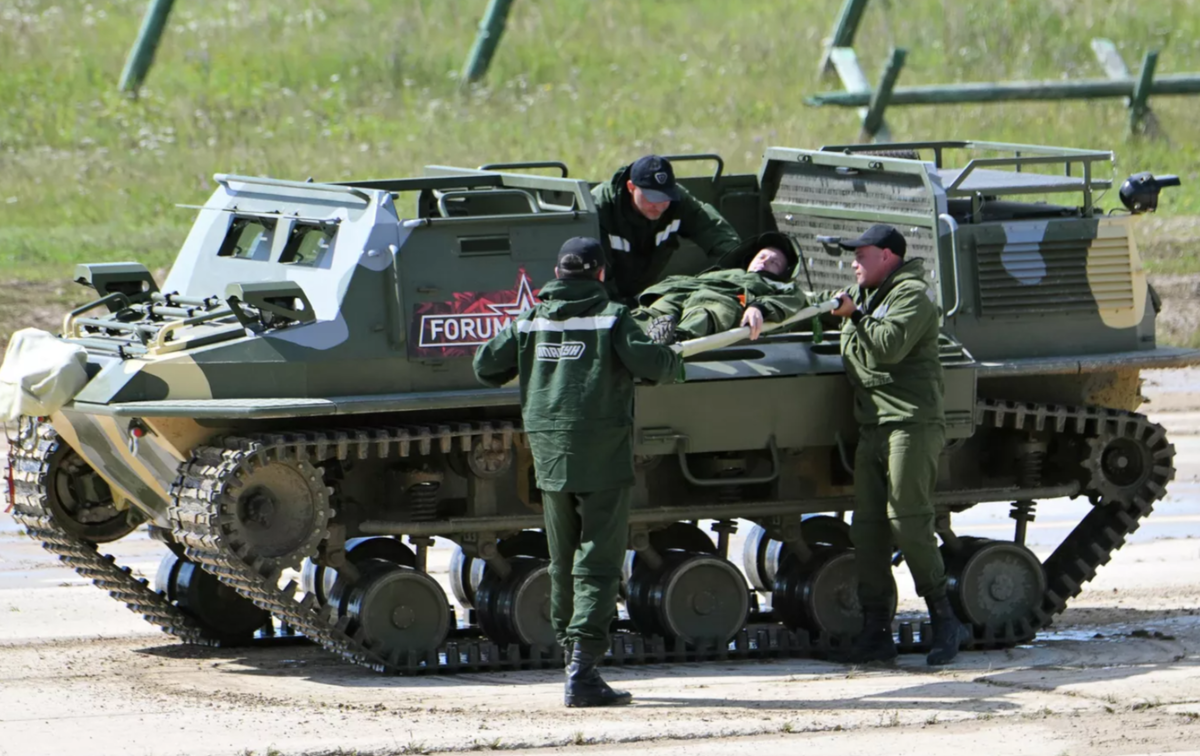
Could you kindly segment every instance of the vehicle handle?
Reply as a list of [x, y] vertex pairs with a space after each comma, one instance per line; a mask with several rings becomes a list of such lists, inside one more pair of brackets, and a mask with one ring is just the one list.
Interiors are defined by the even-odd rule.
[[515, 195], [523, 197], [529, 205], [531, 213], [541, 213], [542, 209], [533, 195], [523, 189], [509, 188], [501, 188], [485, 190], [452, 190], [441, 192], [438, 196], [437, 201], [439, 214], [443, 217], [451, 217], [446, 204], [447, 197], [459, 197], [507, 195]]
[[774, 435], [770, 436], [767, 447], [771, 457], [772, 467], [770, 474], [758, 477], [716, 478], [699, 478], [692, 473], [688, 465], [687, 452], [689, 439], [686, 434], [667, 429], [649, 429], [642, 434], [642, 442], [653, 441], [657, 442], [676, 440], [676, 452], [682, 473], [687, 481], [693, 485], [711, 487], [732, 485], [753, 485], [769, 483], [779, 478], [781, 466]]
[[669, 155], [663, 157], [673, 163], [689, 161], [703, 161], [710, 160], [716, 162], [716, 168], [711, 178], [715, 184], [723, 174], [724, 164], [723, 158], [714, 153], [697, 153], [693, 154]]
[[132, 306], [128, 296], [120, 292], [113, 292], [105, 296], [69, 311], [63, 319], [62, 334], [64, 338], [77, 338], [74, 332], [75, 320], [84, 313], [103, 305], [119, 302], [121, 310]]
[[569, 176], [568, 166], [562, 161], [549, 160], [547, 161], [530, 161], [489, 163], [478, 166], [478, 170], [500, 171], [510, 169], [526, 170], [544, 168], [556, 168], [560, 170], [562, 179]]
[[944, 213], [938, 216], [939, 221], [944, 221], [950, 230], [952, 274], [954, 290], [954, 305], [944, 313], [944, 319], [948, 319], [956, 315], [962, 306], [957, 243], [958, 224], [953, 217]]

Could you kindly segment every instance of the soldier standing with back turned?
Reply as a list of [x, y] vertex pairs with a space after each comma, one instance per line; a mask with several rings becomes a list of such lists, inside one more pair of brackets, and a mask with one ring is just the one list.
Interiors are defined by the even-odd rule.
[[[938, 347], [939, 321], [937, 307], [930, 298], [920, 259], [905, 261], [906, 239], [893, 227], [880, 224], [872, 226], [860, 238], [839, 242], [842, 248], [855, 251], [854, 269], [858, 285], [838, 294], [842, 304], [831, 314], [845, 318], [840, 340], [845, 369], [854, 390], [854, 413], [861, 430], [855, 458], [855, 508], [851, 530], [859, 579], [858, 593], [864, 616], [864, 629], [842, 660], [853, 663], [891, 660], [897, 655], [890, 624], [894, 587], [890, 563], [895, 542], [909, 565], [918, 594], [926, 599], [933, 627], [933, 642], [926, 661], [932, 666], [950, 662], [968, 636], [949, 604], [944, 564], [937, 544], [932, 499], [939, 457], [944, 444], [943, 376]], [[817, 296], [821, 302], [834, 297], [831, 292]]]
[[604, 286], [604, 251], [596, 239], [575, 237], [562, 245], [555, 270], [556, 278], [541, 289], [537, 306], [523, 313], [475, 354], [474, 372], [485, 385], [500, 386], [519, 375], [523, 422], [532, 452], [537, 484], [542, 493], [550, 556], [552, 623], [561, 646], [570, 651], [564, 700], [567, 706], [604, 706], [630, 703], [631, 694], [610, 689], [595, 668], [609, 647], [609, 629], [615, 614], [621, 569], [627, 545], [631, 487], [634, 481], [632, 438], [634, 377], [661, 382], [682, 377], [682, 361], [671, 348], [651, 342], [624, 306], [610, 301]]

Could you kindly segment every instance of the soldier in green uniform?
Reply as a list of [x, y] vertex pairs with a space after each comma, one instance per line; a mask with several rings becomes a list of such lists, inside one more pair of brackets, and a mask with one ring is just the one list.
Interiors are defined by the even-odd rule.
[[609, 688], [595, 668], [608, 648], [628, 534], [628, 515], [634, 478], [632, 444], [634, 377], [664, 383], [682, 378], [682, 360], [668, 347], [651, 342], [624, 306], [610, 301], [604, 286], [604, 251], [596, 239], [576, 237], [567, 241], [559, 251], [555, 280], [542, 287], [537, 305], [514, 319], [511, 324], [476, 352], [474, 372], [483, 383], [497, 387], [519, 376], [523, 422], [532, 452], [537, 484], [542, 493], [550, 556], [552, 624], [564, 648], [570, 650], [565, 695], [567, 706], [597, 706], [629, 703], [631, 695]]
[[751, 340], [756, 339], [764, 322], [780, 322], [806, 305], [806, 300], [790, 277], [799, 258], [790, 240], [780, 232], [766, 232], [738, 246], [721, 261], [736, 267], [714, 269], [695, 276], [671, 276], [645, 290], [638, 297], [639, 308], [633, 312], [636, 319], [657, 322], [665, 316], [675, 323], [674, 338], [680, 341], [717, 333], [742, 325], [751, 328]]
[[947, 597], [947, 579], [934, 528], [935, 513], [931, 497], [936, 480], [939, 455], [944, 445], [943, 376], [938, 347], [939, 318], [919, 259], [905, 261], [906, 239], [894, 228], [883, 224], [872, 226], [860, 238], [839, 242], [844, 249], [854, 250], [857, 285], [844, 292], [817, 295], [818, 301], [839, 297], [842, 303], [832, 314], [845, 319], [839, 342], [847, 375], [854, 388], [854, 412], [861, 431], [855, 459], [855, 506], [851, 534], [855, 546], [864, 629], [843, 660], [856, 663], [889, 660], [897, 656], [890, 623], [894, 584], [890, 573], [893, 544], [898, 545], [910, 569], [918, 594], [926, 599], [934, 631], [927, 662], [932, 666], [951, 662], [968, 635], [955, 616]]
[[607, 254], [610, 292], [622, 301], [630, 301], [647, 287], [659, 280], [682, 236], [697, 244], [715, 262], [732, 251], [739, 243], [738, 234], [714, 207], [697, 199], [676, 183], [671, 162], [657, 155], [647, 155], [618, 170], [609, 182], [600, 184], [592, 190], [599, 216], [602, 243]]

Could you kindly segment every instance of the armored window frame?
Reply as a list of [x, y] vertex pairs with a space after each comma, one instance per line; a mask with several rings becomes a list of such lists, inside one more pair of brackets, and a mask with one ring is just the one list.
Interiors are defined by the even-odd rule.
[[[290, 231], [287, 242], [279, 258], [280, 263], [305, 267], [327, 267], [336, 240], [338, 225], [331, 223], [318, 223], [296, 222]], [[306, 246], [310, 239], [316, 239], [316, 253], [307, 258]]]
[[[250, 216], [234, 216], [216, 256], [234, 259], [246, 260], [269, 261], [274, 244], [274, 239], [277, 223], [274, 219]], [[248, 230], [256, 226], [261, 230], [252, 237], [244, 248], [242, 242]]]

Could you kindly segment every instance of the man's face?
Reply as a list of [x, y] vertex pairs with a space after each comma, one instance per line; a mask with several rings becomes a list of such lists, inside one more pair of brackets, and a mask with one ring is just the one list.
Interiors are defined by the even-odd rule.
[[877, 288], [898, 265], [901, 259], [889, 250], [875, 246], [866, 246], [856, 249], [853, 266], [858, 284], [865, 288]]
[[671, 204], [669, 200], [664, 202], [652, 202], [647, 199], [643, 191], [630, 180], [627, 183], [627, 188], [630, 192], [632, 196], [632, 203], [636, 210], [645, 217], [652, 221], [659, 219], [666, 211]]
[[767, 273], [781, 277], [787, 273], [787, 258], [780, 250], [770, 247], [765, 247], [759, 251], [747, 266], [747, 271], [754, 272]]

